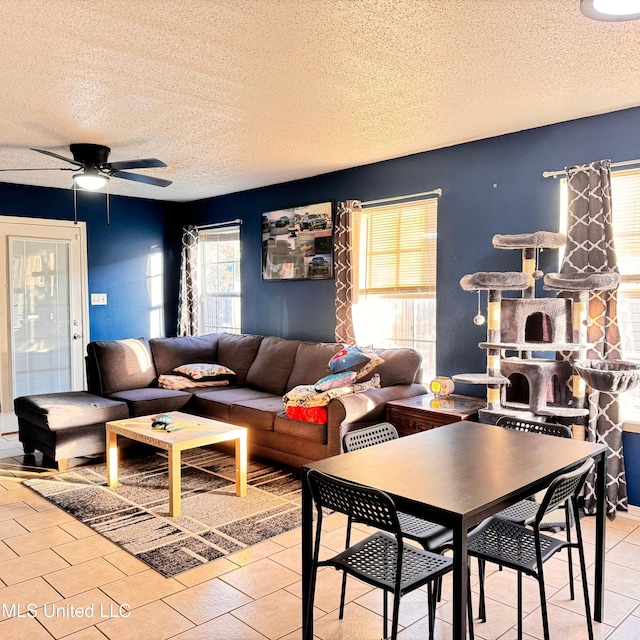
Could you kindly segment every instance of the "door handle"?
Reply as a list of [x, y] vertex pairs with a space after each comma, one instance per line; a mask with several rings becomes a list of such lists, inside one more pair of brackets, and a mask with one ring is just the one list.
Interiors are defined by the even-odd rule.
[[81, 338], [82, 337], [81, 334], [74, 333], [73, 335], [73, 339], [76, 340]]

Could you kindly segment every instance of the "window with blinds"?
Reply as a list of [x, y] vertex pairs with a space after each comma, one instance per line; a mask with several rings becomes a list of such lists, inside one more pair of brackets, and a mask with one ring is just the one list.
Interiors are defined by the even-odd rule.
[[241, 333], [240, 230], [239, 224], [200, 231], [198, 252], [199, 328], [199, 335], [218, 332]]
[[632, 284], [636, 290], [640, 287], [640, 170], [614, 172], [612, 176], [612, 217], [618, 264], [622, 282]]
[[[624, 359], [640, 362], [640, 170], [630, 170], [613, 172], [611, 185], [612, 199], [612, 219], [614, 231], [614, 237], [621, 280], [618, 295], [618, 318]], [[625, 422], [640, 423], [640, 388], [619, 395], [623, 415]]]
[[[640, 169], [613, 171], [611, 179], [612, 211], [612, 220], [617, 258], [621, 279], [618, 295], [618, 322], [622, 341], [623, 359], [640, 362]], [[640, 423], [640, 388], [620, 395], [620, 402], [625, 422]], [[561, 229], [566, 229], [567, 209], [567, 187], [565, 178], [561, 184]]]
[[368, 208], [363, 210], [361, 240], [364, 244], [365, 252], [360, 271], [360, 293], [365, 294], [417, 294], [435, 297], [436, 283], [437, 199], [426, 200]]
[[364, 206], [356, 236], [360, 245], [353, 250], [358, 257], [354, 266], [354, 278], [358, 283], [358, 297], [353, 309], [355, 335], [358, 343], [375, 347], [412, 347], [422, 354], [423, 379], [427, 380], [435, 376], [436, 316], [436, 288], [437, 198], [384, 204], [380, 206]]

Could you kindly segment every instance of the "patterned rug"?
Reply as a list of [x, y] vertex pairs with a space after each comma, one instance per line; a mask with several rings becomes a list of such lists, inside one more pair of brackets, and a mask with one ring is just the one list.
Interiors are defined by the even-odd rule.
[[210, 448], [202, 448], [182, 452], [182, 515], [176, 519], [168, 517], [168, 460], [162, 451], [138, 458], [126, 459], [119, 461], [119, 486], [110, 490], [106, 485], [106, 464], [81, 467], [47, 477], [23, 482], [48, 500], [130, 553], [166, 577], [170, 577], [297, 527], [301, 524], [301, 481], [290, 472], [255, 462], [249, 462], [247, 496], [239, 499], [235, 494], [235, 458]]

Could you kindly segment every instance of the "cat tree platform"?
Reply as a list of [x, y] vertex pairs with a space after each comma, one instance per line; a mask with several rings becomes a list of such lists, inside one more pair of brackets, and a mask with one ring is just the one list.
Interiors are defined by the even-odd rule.
[[574, 367], [582, 379], [591, 387], [596, 390], [609, 393], [622, 393], [633, 389], [640, 384], [640, 364], [619, 360], [599, 361], [595, 360], [575, 361]]

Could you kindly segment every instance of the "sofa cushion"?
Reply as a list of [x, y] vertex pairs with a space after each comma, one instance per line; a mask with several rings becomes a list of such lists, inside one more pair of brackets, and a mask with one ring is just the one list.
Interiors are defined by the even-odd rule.
[[327, 425], [297, 420], [289, 418], [284, 414], [278, 414], [275, 419], [274, 424], [274, 431], [277, 433], [302, 439], [311, 441], [317, 444], [326, 444], [327, 440]]
[[357, 381], [362, 382], [370, 379], [376, 374], [380, 375], [380, 386], [385, 387], [396, 385], [400, 385], [412, 384], [421, 368], [422, 358], [421, 354], [416, 350], [408, 348], [392, 348], [384, 349], [378, 348], [374, 351], [385, 361], [367, 375]]
[[275, 415], [285, 410], [281, 396], [273, 396], [258, 399], [237, 402], [231, 405], [230, 410], [230, 421], [239, 426], [247, 426], [267, 430], [273, 430]]
[[261, 343], [256, 356], [247, 374], [245, 382], [252, 387], [269, 392], [273, 394], [282, 395], [291, 371], [299, 344], [297, 340], [291, 340], [274, 337], [264, 337]]
[[85, 392], [64, 392], [24, 396], [14, 399], [14, 410], [18, 417], [46, 430], [55, 431], [88, 425], [103, 424], [108, 421], [129, 418], [129, 410], [125, 402], [101, 397]]
[[336, 343], [326, 343], [300, 342], [298, 347], [293, 365], [287, 382], [285, 392], [296, 386], [314, 384], [329, 373], [328, 363], [331, 357], [341, 349], [341, 345]]
[[88, 377], [91, 385], [89, 390], [100, 395], [110, 395], [118, 391], [148, 387], [154, 384], [157, 378], [149, 341], [145, 338], [90, 342], [87, 346], [87, 361]]
[[108, 397], [117, 400], [121, 400], [127, 403], [132, 418], [135, 417], [180, 410], [188, 403], [191, 398], [191, 394], [187, 392], [176, 390], [171, 390], [156, 388], [143, 388], [116, 392]]
[[263, 340], [263, 336], [259, 336], [247, 334], [236, 334], [222, 333], [218, 335], [218, 353], [216, 362], [226, 366], [235, 371], [238, 383], [244, 385], [247, 373], [257, 354], [260, 344]]
[[230, 408], [234, 403], [263, 398], [272, 397], [273, 394], [266, 392], [243, 387], [234, 387], [230, 388], [219, 388], [215, 390], [198, 390], [192, 389], [193, 396], [189, 405], [188, 412], [210, 418], [230, 421]]
[[199, 336], [186, 336], [167, 338], [154, 338], [149, 341], [156, 369], [158, 375], [171, 373], [178, 366], [191, 363], [216, 363], [217, 353], [218, 333]]

